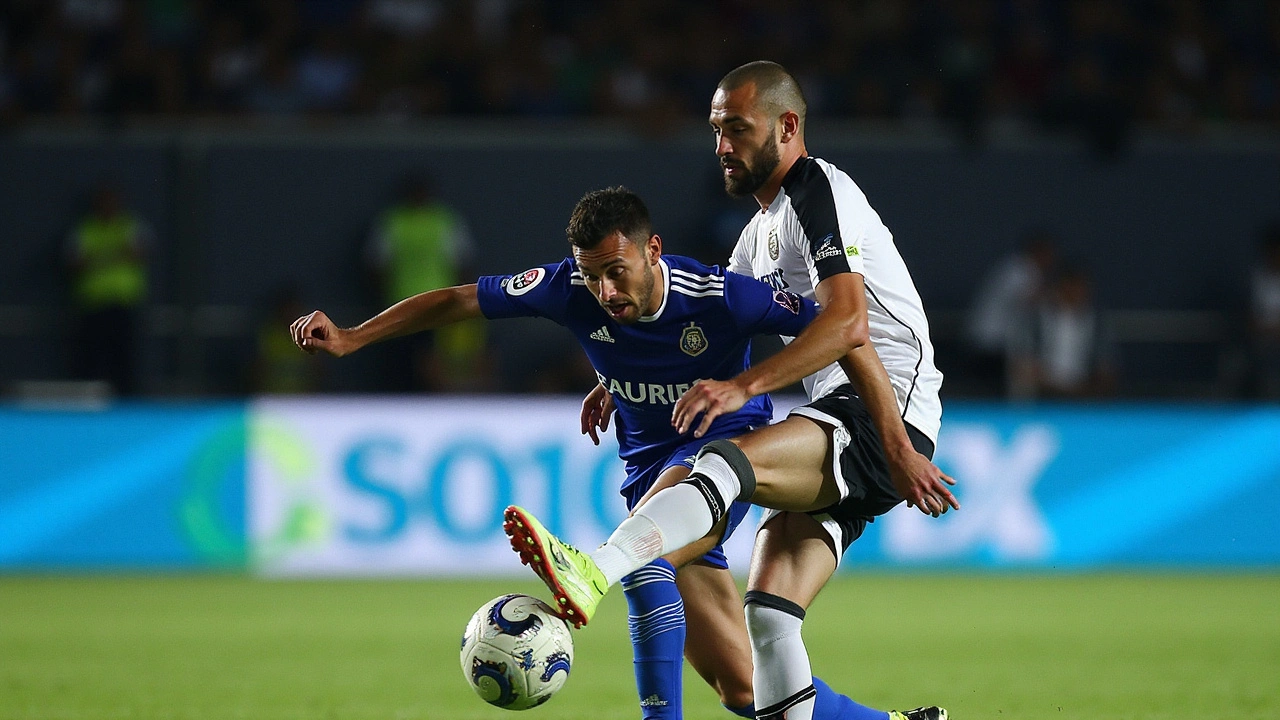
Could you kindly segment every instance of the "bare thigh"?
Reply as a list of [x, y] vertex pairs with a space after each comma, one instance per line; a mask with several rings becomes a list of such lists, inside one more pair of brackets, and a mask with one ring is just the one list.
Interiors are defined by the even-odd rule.
[[722, 703], [731, 708], [744, 707], [752, 702], [752, 654], [739, 592], [728, 570], [693, 562], [677, 572], [677, 584], [684, 602], [687, 625], [685, 655], [690, 664], [719, 695]]
[[771, 518], [757, 533], [748, 582], [748, 589], [762, 591], [785, 598], [807, 609], [838, 566], [838, 558], [831, 537], [814, 518], [804, 513], [784, 512]]
[[750, 500], [753, 504], [781, 510], [810, 511], [830, 506], [839, 500], [839, 489], [832, 470], [832, 428], [805, 417], [791, 416], [782, 422], [753, 431], [732, 440], [748, 456], [755, 474], [756, 489]]

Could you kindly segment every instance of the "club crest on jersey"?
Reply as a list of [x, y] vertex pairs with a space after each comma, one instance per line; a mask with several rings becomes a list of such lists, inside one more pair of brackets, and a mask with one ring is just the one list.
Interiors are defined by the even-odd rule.
[[781, 290], [776, 290], [773, 295], [774, 302], [794, 314], [798, 315], [800, 311], [801, 303], [800, 297], [792, 293]]
[[767, 241], [770, 260], [777, 261], [779, 257], [779, 241], [777, 227], [769, 229]]
[[690, 356], [696, 357], [706, 350], [708, 346], [708, 341], [702, 329], [694, 323], [690, 323], [688, 327], [683, 328], [679, 344], [681, 351]]
[[545, 268], [537, 267], [513, 276], [506, 282], [505, 287], [507, 293], [512, 296], [520, 296], [530, 291], [542, 281], [546, 274]]

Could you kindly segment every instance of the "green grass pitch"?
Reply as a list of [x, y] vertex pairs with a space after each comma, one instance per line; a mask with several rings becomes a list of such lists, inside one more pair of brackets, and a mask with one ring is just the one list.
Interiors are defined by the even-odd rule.
[[[608, 598], [592, 625], [576, 634], [576, 659], [568, 686], [548, 704], [519, 716], [485, 705], [465, 686], [458, 663], [459, 638], [466, 619], [482, 602], [508, 591], [547, 596], [536, 583], [519, 581], [266, 581], [230, 576], [0, 577], [0, 719], [374, 719], [476, 720], [520, 717], [549, 720], [638, 718], [625, 625], [625, 604], [619, 592]], [[817, 600], [805, 627], [817, 674], [864, 703], [884, 708], [942, 703], [957, 720], [1280, 718], [1280, 575], [875, 575], [851, 574], [832, 583]], [[686, 677], [686, 718], [732, 720], [690, 670]]]

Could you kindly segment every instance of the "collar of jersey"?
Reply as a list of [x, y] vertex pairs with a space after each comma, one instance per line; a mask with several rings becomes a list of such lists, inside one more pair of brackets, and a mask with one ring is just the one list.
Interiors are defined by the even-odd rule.
[[662, 315], [670, 296], [670, 271], [668, 266], [664, 259], [660, 257], [659, 261], [663, 274], [663, 298], [659, 308], [653, 315], [640, 317], [638, 322], [652, 322], [658, 320]]
[[785, 198], [788, 197], [787, 186], [794, 183], [799, 176], [803, 171], [803, 167], [813, 160], [810, 156], [804, 155], [797, 159], [790, 169], [785, 174], [779, 189], [778, 193], [768, 207], [761, 210], [764, 215], [775, 215], [779, 212]]

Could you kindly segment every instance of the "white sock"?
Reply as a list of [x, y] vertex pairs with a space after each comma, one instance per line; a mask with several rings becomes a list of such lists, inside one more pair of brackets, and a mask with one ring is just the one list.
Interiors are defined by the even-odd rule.
[[713, 528], [741, 492], [741, 482], [725, 458], [713, 452], [704, 452], [698, 456], [689, 478], [699, 475], [707, 480], [700, 483], [685, 481], [659, 491], [629, 518], [621, 523], [606, 542], [590, 555], [612, 586], [624, 576], [663, 556], [701, 539]]
[[[591, 557], [603, 574], [610, 586], [617, 583], [625, 576], [661, 557], [662, 540], [660, 531], [649, 519], [633, 515], [622, 522], [605, 543], [591, 553]], [[654, 496], [653, 501], [662, 495], [663, 490]]]
[[[768, 717], [784, 717], [788, 720], [811, 720], [816, 696], [810, 662], [801, 635], [803, 610], [783, 599], [761, 593], [748, 593], [745, 609], [747, 627], [751, 640], [754, 669], [753, 680], [757, 718]], [[762, 604], [754, 599], [753, 595], [767, 601], [775, 599], [794, 608], [785, 612], [772, 604]]]
[[[612, 586], [624, 576], [655, 560], [700, 538], [712, 527], [711, 512], [699, 490], [683, 482], [657, 493], [633, 515], [622, 522], [605, 543], [590, 555]], [[694, 535], [694, 527], [705, 527]]]

